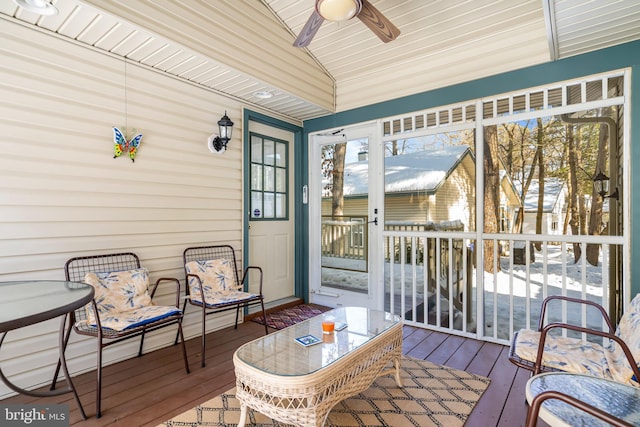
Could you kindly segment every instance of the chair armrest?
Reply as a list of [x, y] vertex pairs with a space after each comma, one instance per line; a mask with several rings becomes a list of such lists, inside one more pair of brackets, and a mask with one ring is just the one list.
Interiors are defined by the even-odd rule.
[[606, 332], [563, 323], [551, 323], [543, 328], [541, 332], [535, 366], [534, 375], [540, 374], [542, 366], [542, 361], [547, 334], [553, 329], [567, 329], [608, 338], [616, 342], [622, 349], [633, 372], [636, 378], [640, 383], [640, 370], [630, 350], [625, 342], [619, 337], [614, 334]]
[[176, 284], [176, 307], [179, 308], [179, 302], [181, 287], [180, 282], [179, 280], [175, 278], [163, 277], [164, 278], [159, 278], [156, 282], [152, 290], [151, 295], [152, 300], [154, 296], [158, 286], [161, 282], [166, 281], [174, 281]]
[[188, 297], [189, 293], [189, 279], [192, 278], [196, 279], [198, 282], [199, 287], [201, 295], [200, 295], [202, 303], [206, 306], [206, 302], [201, 278], [196, 274], [191, 273], [187, 273], [186, 276], [186, 289], [185, 291]]
[[[91, 304], [93, 308], [94, 316], [96, 324], [97, 334], [97, 338], [101, 340], [103, 337], [103, 329], [102, 329], [100, 317], [95, 299], [94, 297], [89, 304]], [[75, 323], [79, 319], [84, 322], [90, 327], [89, 319], [87, 315], [83, 313], [79, 316], [76, 316], [76, 312], [80, 310], [85, 310], [84, 306], [73, 312], [73, 316], [72, 323], [76, 328]]]
[[596, 308], [600, 313], [605, 321], [609, 329], [609, 333], [613, 334], [615, 330], [614, 329], [611, 321], [607, 313], [602, 306], [594, 302], [587, 300], [581, 299], [558, 295], [553, 295], [555, 296], [550, 296], [544, 299], [541, 306], [541, 310], [538, 327], [538, 332], [542, 332], [544, 325], [544, 320], [548, 304], [553, 301], [557, 300], [569, 302], [578, 304], [589, 305]]
[[242, 279], [241, 284], [244, 290], [244, 288], [245, 282], [248, 277], [248, 274], [250, 270], [257, 270], [259, 275], [259, 294], [263, 296], [262, 286], [263, 288], [263, 272], [261, 268], [257, 266], [247, 266], [245, 270]]

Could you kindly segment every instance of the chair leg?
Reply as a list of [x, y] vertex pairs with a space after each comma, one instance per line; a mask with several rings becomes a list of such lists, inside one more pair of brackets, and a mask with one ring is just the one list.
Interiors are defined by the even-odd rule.
[[261, 299], [261, 304], [263, 316], [264, 321], [265, 333], [266, 335], [269, 334], [268, 328], [267, 321], [266, 313], [264, 303], [264, 299]]
[[206, 337], [206, 333], [205, 335], [206, 329], [206, 322], [205, 324], [206, 318], [206, 310], [204, 306], [202, 308], [202, 327], [201, 348], [201, 366], [205, 368], [205, 359]]
[[[182, 312], [184, 316], [184, 314], [186, 311], [187, 302], [188, 302], [186, 298], [183, 305], [183, 307]], [[180, 334], [180, 331], [178, 331], [176, 335], [175, 342], [174, 340], [174, 345], [177, 345]]]
[[101, 418], [101, 393], [102, 371], [102, 351], [103, 347], [102, 344], [101, 339], [98, 339], [97, 364], [97, 377], [96, 400], [96, 418]]
[[181, 318], [178, 322], [178, 333], [181, 339], [183, 356], [185, 364], [185, 367], [187, 374], [191, 372], [190, 371], [187, 356], [186, 348], [182, 327], [182, 320]]
[[143, 353], [143, 346], [145, 335], [146, 329], [142, 331], [140, 345], [138, 355], [138, 357], [141, 357]]
[[240, 308], [243, 306], [239, 305], [238, 304], [236, 312], [235, 325], [234, 329], [237, 329], [239, 317]]

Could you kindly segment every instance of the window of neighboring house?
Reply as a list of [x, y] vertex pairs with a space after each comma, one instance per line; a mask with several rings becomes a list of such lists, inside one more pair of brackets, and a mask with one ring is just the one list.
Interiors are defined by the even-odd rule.
[[250, 171], [251, 193], [251, 220], [262, 219], [268, 220], [288, 218], [288, 171], [287, 164], [288, 148], [286, 142], [253, 133], [250, 136], [250, 152], [251, 164]]
[[500, 232], [510, 232], [510, 223], [509, 218], [508, 209], [506, 206], [502, 205], [499, 207], [500, 221]]
[[555, 231], [558, 230], [558, 214], [554, 212], [552, 215], [551, 230]]

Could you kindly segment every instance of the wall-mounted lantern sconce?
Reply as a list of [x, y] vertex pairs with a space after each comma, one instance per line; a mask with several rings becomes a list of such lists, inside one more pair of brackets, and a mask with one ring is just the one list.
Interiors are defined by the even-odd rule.
[[593, 183], [595, 191], [604, 199], [607, 198], [612, 198], [618, 200], [619, 196], [618, 188], [616, 187], [613, 193], [609, 195], [606, 195], [609, 191], [610, 178], [600, 171], [593, 177]]
[[228, 118], [226, 110], [224, 115], [217, 123], [219, 127], [219, 135], [213, 134], [208, 138], [208, 146], [210, 151], [216, 153], [220, 153], [226, 151], [226, 148], [229, 141], [231, 139], [233, 126], [235, 124]]

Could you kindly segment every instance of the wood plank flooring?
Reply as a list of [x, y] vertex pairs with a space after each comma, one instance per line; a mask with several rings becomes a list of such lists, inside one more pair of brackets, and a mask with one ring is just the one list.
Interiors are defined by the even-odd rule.
[[[73, 378], [89, 420], [83, 421], [71, 394], [50, 398], [38, 399], [25, 396], [17, 396], [2, 400], [0, 404], [36, 402], [41, 403], [68, 403], [70, 410], [70, 424], [83, 427], [106, 426], [154, 426], [231, 388], [235, 385], [232, 355], [239, 346], [264, 334], [264, 326], [248, 321], [238, 326], [237, 330], [231, 327], [209, 334], [207, 338], [207, 364], [205, 368], [200, 368], [200, 339], [190, 339], [187, 344], [191, 373], [186, 375], [179, 346], [173, 346], [146, 354], [139, 358], [130, 359], [104, 368], [103, 379], [102, 418], [95, 418], [95, 373], [88, 373]], [[524, 425], [527, 408], [525, 401], [524, 387], [529, 376], [528, 372], [514, 366], [507, 359], [508, 347], [445, 334], [405, 325], [403, 349], [404, 354], [491, 378], [491, 384], [478, 403], [465, 426], [489, 427], [493, 426], [516, 427]]]

